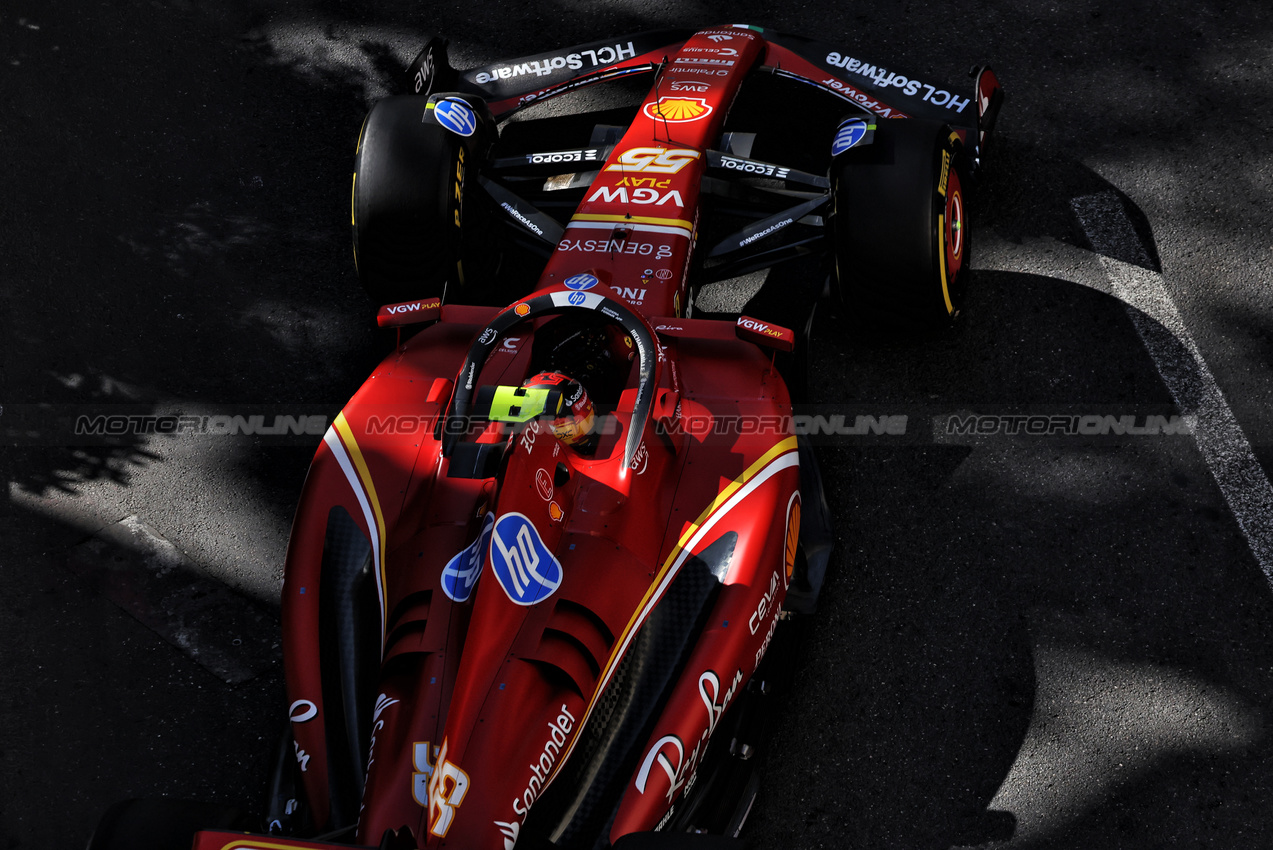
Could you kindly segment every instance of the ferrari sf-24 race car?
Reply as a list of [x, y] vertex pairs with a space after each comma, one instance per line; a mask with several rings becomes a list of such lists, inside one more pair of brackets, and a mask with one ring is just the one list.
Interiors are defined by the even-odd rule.
[[[451, 68], [444, 40], [430, 39], [404, 78], [408, 93], [377, 102], [358, 137], [351, 211], [358, 274], [399, 341], [329, 428], [312, 463], [295, 518], [281, 594], [289, 716], [264, 820], [251, 835], [228, 809], [167, 801], [131, 801], [110, 810], [89, 847], [258, 848], [588, 848], [701, 845], [701, 833], [737, 837], [757, 791], [757, 752], [791, 627], [813, 610], [833, 541], [814, 456], [792, 427], [814, 304], [828, 292], [842, 313], [900, 327], [937, 328], [958, 314], [969, 269], [965, 196], [978, 172], [1002, 94], [993, 71], [977, 67], [968, 94], [868, 62], [843, 49], [744, 25], [644, 33], [464, 71]], [[767, 268], [770, 276], [738, 316], [694, 310], [702, 285]], [[585, 115], [538, 105], [596, 83], [631, 92], [633, 103]]]

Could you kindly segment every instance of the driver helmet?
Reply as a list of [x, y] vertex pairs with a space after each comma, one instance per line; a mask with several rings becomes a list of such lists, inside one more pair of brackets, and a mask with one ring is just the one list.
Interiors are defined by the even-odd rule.
[[526, 380], [522, 386], [530, 388], [540, 388], [557, 389], [561, 391], [561, 401], [551, 427], [555, 436], [567, 445], [578, 446], [585, 442], [592, 434], [595, 421], [594, 406], [582, 384], [567, 375], [552, 371], [540, 372]]

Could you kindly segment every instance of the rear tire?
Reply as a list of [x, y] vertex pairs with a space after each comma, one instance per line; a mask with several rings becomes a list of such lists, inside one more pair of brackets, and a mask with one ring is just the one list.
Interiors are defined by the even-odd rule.
[[831, 168], [835, 209], [831, 220], [838, 300], [844, 313], [863, 322], [896, 330], [927, 331], [948, 326], [963, 308], [970, 259], [965, 188], [968, 184], [968, 163], [958, 136], [947, 125], [915, 119], [879, 120], [871, 143], [849, 149], [834, 160]]
[[474, 137], [467, 139], [426, 118], [430, 97], [408, 95], [385, 98], [376, 103], [364, 122], [357, 146], [351, 205], [355, 259], [361, 284], [378, 304], [452, 295], [465, 279], [463, 233], [464, 204], [483, 144], [487, 124], [480, 122]]

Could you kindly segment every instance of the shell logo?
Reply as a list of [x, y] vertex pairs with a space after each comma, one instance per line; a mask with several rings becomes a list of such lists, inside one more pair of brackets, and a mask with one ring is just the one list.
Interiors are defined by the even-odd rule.
[[784, 559], [786, 579], [788, 585], [794, 574], [799, 548], [799, 535], [801, 512], [801, 502], [799, 492], [795, 491], [789, 503], [786, 527]]
[[652, 120], [679, 123], [694, 121], [711, 114], [713, 107], [707, 104], [706, 100], [702, 98], [668, 97], [646, 105], [643, 113]]
[[524, 302], [517, 305], [514, 310], [515, 314], [519, 316], [526, 316], [530, 311], [530, 306]]

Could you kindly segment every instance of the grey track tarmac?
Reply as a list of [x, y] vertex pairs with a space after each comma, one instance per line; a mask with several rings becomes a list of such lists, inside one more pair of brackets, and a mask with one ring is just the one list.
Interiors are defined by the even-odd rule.
[[[1273, 10], [1265, 0], [1136, 2], [979, 0], [967, 3], [558, 2], [461, 4], [153, 0], [128, 4], [11, 0], [0, 13], [0, 138], [7, 156], [0, 213], [0, 463], [7, 485], [0, 520], [0, 848], [82, 847], [104, 807], [121, 797], [164, 795], [259, 804], [284, 715], [276, 605], [290, 516], [318, 436], [142, 435], [107, 448], [72, 439], [78, 413], [332, 416], [388, 348], [353, 272], [347, 223], [352, 150], [362, 116], [430, 32], [448, 35], [459, 67], [656, 27], [745, 22], [813, 36], [884, 65], [957, 82], [974, 63], [992, 63], [1008, 91], [997, 147], [974, 209], [975, 289], [958, 329], [930, 340], [865, 337], [824, 309], [815, 324], [812, 404], [826, 416], [906, 417], [905, 433], [825, 436], [817, 446], [836, 525], [836, 552], [820, 609], [795, 660], [796, 678], [746, 833], [758, 847], [1263, 848], [1273, 832], [1273, 613], [1269, 481], [1273, 466], [1273, 152]], [[1061, 421], [1107, 422], [1124, 433], [1065, 435]], [[1186, 424], [1185, 433], [1139, 433], [1149, 421]], [[737, 297], [726, 284], [704, 298]]]

